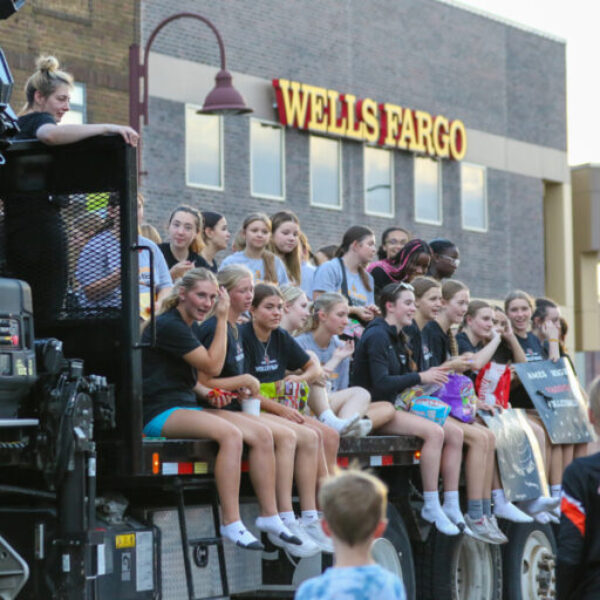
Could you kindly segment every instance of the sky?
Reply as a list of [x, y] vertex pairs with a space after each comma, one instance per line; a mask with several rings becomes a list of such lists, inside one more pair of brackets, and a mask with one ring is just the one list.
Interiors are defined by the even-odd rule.
[[567, 102], [568, 156], [569, 164], [600, 163], [600, 34], [599, 30], [600, 16], [600, 3], [595, 0], [460, 0], [461, 4], [483, 10], [509, 20], [559, 37], [567, 42]]

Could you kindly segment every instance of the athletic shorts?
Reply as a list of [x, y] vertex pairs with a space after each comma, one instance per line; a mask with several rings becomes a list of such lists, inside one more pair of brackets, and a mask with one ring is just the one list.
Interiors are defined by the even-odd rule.
[[162, 428], [169, 417], [174, 411], [181, 410], [194, 410], [201, 411], [203, 407], [173, 407], [159, 414], [149, 421], [144, 427], [143, 432], [147, 437], [162, 437]]

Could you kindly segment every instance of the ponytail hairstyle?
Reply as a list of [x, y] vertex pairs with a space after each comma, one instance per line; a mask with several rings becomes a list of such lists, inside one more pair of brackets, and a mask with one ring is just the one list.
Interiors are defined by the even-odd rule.
[[532, 321], [534, 328], [540, 325], [546, 318], [549, 308], [558, 308], [557, 304], [549, 298], [540, 297], [535, 299], [535, 309], [532, 315]]
[[520, 290], [514, 290], [513, 292], [509, 293], [506, 297], [504, 301], [504, 309], [507, 314], [509, 307], [514, 300], [519, 299], [525, 300], [528, 304], [533, 314], [534, 308], [534, 302], [531, 296], [527, 292]]
[[[442, 297], [447, 303], [459, 292], [463, 290], [468, 290], [468, 287], [460, 281], [456, 280], [445, 280], [442, 285]], [[447, 333], [449, 340], [449, 344], [451, 356], [454, 357], [459, 356], [458, 345], [453, 331], [451, 327]]]
[[254, 295], [252, 303], [252, 308], [258, 308], [264, 299], [272, 296], [276, 296], [283, 300], [284, 299], [280, 290], [277, 286], [269, 283], [260, 283], [255, 286]]
[[[351, 245], [355, 242], [361, 243], [366, 237], [375, 235], [370, 228], [363, 226], [357, 225], [349, 228], [344, 235], [341, 244], [336, 251], [335, 256], [341, 258], [350, 250]], [[362, 266], [358, 266], [358, 272], [364, 286], [368, 291], [372, 291], [371, 283], [367, 271]]]
[[[264, 249], [262, 253], [265, 281], [277, 284], [278, 281], [275, 264], [275, 254], [268, 249]], [[246, 229], [252, 222], [259, 221], [265, 224], [269, 232], [272, 233], [272, 224], [270, 218], [264, 213], [260, 212], [256, 212], [248, 215], [243, 222], [241, 230], [245, 236]], [[246, 242], [244, 240], [244, 247], [246, 246]]]
[[274, 239], [274, 235], [277, 229], [287, 222], [293, 222], [300, 227], [300, 223], [298, 217], [291, 211], [286, 210], [278, 212], [271, 216], [272, 234], [267, 248], [283, 261], [289, 278], [297, 284], [301, 284], [301, 263], [302, 261], [300, 243], [300, 238], [298, 238], [298, 242], [295, 248], [290, 252], [286, 254], [281, 253], [275, 244]]
[[36, 70], [28, 79], [25, 86], [25, 90], [26, 102], [20, 111], [19, 116], [33, 109], [35, 102], [35, 92], [38, 91], [43, 98], [47, 98], [56, 91], [57, 88], [62, 85], [73, 86], [73, 79], [72, 75], [59, 69], [59, 61], [53, 56], [39, 56], [36, 62]]
[[460, 327], [461, 332], [467, 325], [467, 317], [474, 318], [481, 309], [487, 308], [494, 309], [488, 302], [481, 300], [476, 300], [471, 301], [468, 306], [467, 311], [464, 317], [462, 325]]
[[208, 238], [205, 231], [207, 228], [214, 229], [214, 228], [220, 220], [225, 216], [217, 212], [209, 211], [201, 211], [202, 222], [201, 233], [202, 240], [205, 245], [208, 244], [209, 239]]
[[424, 240], [416, 238], [408, 241], [390, 261], [398, 268], [398, 272], [393, 276], [396, 280], [401, 281], [407, 278], [411, 270], [414, 270], [418, 257], [422, 254], [427, 254], [431, 258], [432, 254], [430, 246]]
[[414, 290], [415, 298], [418, 299], [422, 298], [426, 292], [433, 288], [441, 288], [441, 283], [433, 277], [427, 276], [419, 276], [411, 281], [411, 285], [413, 286]]
[[[404, 282], [387, 284], [381, 291], [379, 297], [378, 304], [383, 318], [387, 317], [387, 303], [396, 303], [403, 291], [414, 291], [412, 285]], [[408, 339], [404, 331], [400, 330], [398, 335], [404, 345], [408, 358], [409, 366], [411, 371], [417, 372], [418, 368], [413, 358], [413, 354], [408, 343]]]
[[253, 274], [244, 264], [231, 264], [222, 268], [216, 275], [218, 284], [223, 287], [229, 292], [238, 285], [242, 279], [248, 278], [253, 282]]
[[329, 314], [337, 304], [343, 304], [348, 305], [348, 301], [342, 294], [335, 292], [327, 292], [318, 296], [318, 298], [313, 302], [310, 315], [305, 326], [300, 333], [302, 333], [315, 331], [318, 327], [319, 323], [319, 312], [322, 311]]
[[190, 214], [194, 217], [196, 230], [196, 234], [189, 247], [191, 251], [197, 254], [204, 248], [204, 243], [202, 238], [203, 224], [203, 219], [201, 213], [190, 205], [183, 204], [176, 207], [171, 213], [167, 224], [170, 225], [176, 213], [183, 212]]
[[380, 246], [377, 252], [377, 256], [379, 260], [383, 260], [387, 258], [387, 253], [385, 250], [384, 246], [386, 242], [386, 239], [391, 232], [396, 231], [403, 231], [408, 237], [409, 242], [411, 238], [411, 233], [407, 229], [397, 226], [399, 227], [389, 227], [382, 233]]
[[218, 289], [218, 284], [217, 277], [210, 271], [204, 267], [189, 269], [183, 276], [175, 281], [170, 293], [162, 302], [158, 314], [162, 314], [178, 306], [180, 300], [179, 295], [181, 290], [188, 292], [199, 282], [206, 281], [213, 283]]

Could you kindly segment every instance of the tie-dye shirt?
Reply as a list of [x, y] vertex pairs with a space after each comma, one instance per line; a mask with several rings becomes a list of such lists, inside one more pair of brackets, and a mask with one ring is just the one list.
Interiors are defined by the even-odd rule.
[[355, 567], [339, 567], [327, 569], [322, 575], [306, 581], [300, 586], [294, 600], [407, 600], [402, 582], [397, 576], [377, 565], [366, 565]]

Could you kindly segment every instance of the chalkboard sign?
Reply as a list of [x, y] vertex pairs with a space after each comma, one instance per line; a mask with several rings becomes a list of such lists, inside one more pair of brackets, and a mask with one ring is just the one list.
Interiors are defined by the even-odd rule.
[[552, 442], [558, 444], [586, 443], [594, 440], [593, 431], [588, 419], [586, 403], [581, 393], [577, 380], [569, 363], [562, 357], [558, 362], [546, 361], [514, 364], [515, 371], [538, 412]]
[[547, 480], [545, 475], [543, 457], [536, 437], [530, 427], [524, 411], [517, 409], [507, 409], [492, 415], [484, 410], [478, 413], [485, 423], [496, 436], [496, 455], [503, 489], [508, 500], [512, 502], [533, 499], [548, 494]]

